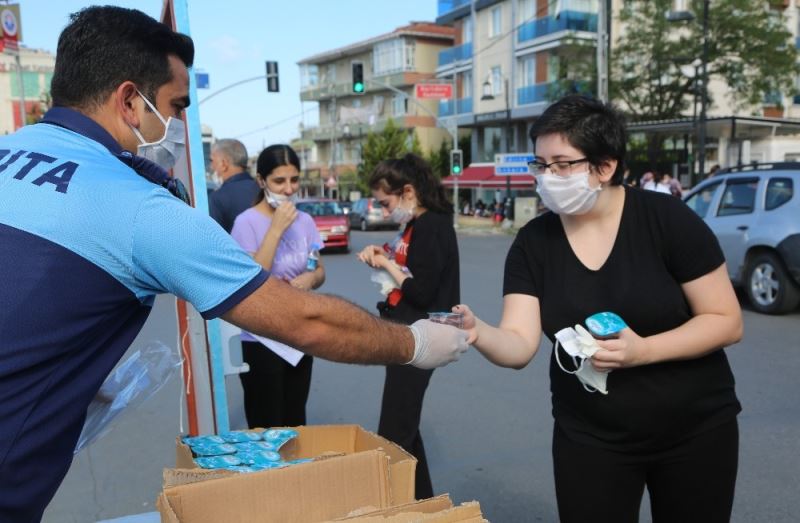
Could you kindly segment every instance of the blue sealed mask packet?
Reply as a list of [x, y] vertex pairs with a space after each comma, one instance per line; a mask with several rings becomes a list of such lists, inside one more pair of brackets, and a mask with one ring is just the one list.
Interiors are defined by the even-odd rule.
[[233, 445], [237, 450], [239, 452], [246, 452], [269, 451], [277, 451], [278, 449], [274, 443], [265, 441], [247, 441], [249, 442], [235, 443]]
[[237, 451], [236, 447], [230, 444], [223, 443], [221, 444], [211, 444], [190, 446], [192, 451], [196, 456], [217, 456], [235, 454]]
[[226, 432], [219, 435], [226, 443], [240, 443], [252, 441], [259, 441], [262, 439], [260, 434], [258, 432], [242, 431], [229, 431], [231, 432]]
[[199, 467], [206, 469], [220, 469], [234, 466], [241, 465], [242, 461], [234, 455], [225, 455], [223, 456], [219, 456], [199, 457], [194, 460]]
[[627, 326], [620, 316], [612, 312], [601, 312], [589, 316], [585, 321], [586, 326], [589, 331], [595, 338], [602, 339], [607, 339], [616, 337], [620, 331], [626, 328]]

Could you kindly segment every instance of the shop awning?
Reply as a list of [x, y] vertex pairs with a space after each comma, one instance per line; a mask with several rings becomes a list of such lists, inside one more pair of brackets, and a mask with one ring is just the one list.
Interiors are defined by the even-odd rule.
[[[459, 188], [502, 188], [506, 187], [506, 176], [498, 176], [494, 175], [494, 163], [474, 163], [464, 169], [462, 176], [458, 177], [458, 184]], [[516, 188], [530, 188], [534, 186], [535, 181], [533, 176], [528, 173], [523, 175], [513, 175], [509, 177], [511, 187]], [[455, 177], [451, 175], [442, 180], [444, 187], [453, 187], [455, 181]]]

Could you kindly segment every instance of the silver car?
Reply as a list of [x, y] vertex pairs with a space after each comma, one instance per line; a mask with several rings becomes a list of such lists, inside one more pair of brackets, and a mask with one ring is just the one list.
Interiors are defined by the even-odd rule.
[[377, 199], [373, 198], [361, 198], [353, 204], [348, 216], [351, 229], [359, 228], [363, 231], [371, 230], [379, 228], [384, 228], [397, 229], [399, 226], [384, 211]]
[[718, 239], [724, 253], [730, 277], [734, 284], [743, 288], [754, 308], [761, 313], [782, 314], [794, 310], [800, 302], [800, 198], [797, 193], [800, 188], [800, 162], [766, 163], [722, 170], [715, 176], [702, 182], [684, 196], [684, 200], [709, 226]]

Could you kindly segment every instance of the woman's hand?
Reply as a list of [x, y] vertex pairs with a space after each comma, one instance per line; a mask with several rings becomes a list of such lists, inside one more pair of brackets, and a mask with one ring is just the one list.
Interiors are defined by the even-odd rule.
[[474, 343], [478, 336], [477, 331], [477, 318], [468, 306], [464, 304], [460, 304], [452, 307], [452, 312], [458, 313], [462, 314], [463, 320], [462, 328], [468, 332], [468, 338], [467, 342], [470, 344]]
[[290, 285], [298, 289], [307, 291], [312, 290], [315, 282], [315, 277], [313, 272], [305, 272], [295, 277], [289, 281]]
[[361, 261], [374, 268], [385, 268], [389, 261], [381, 247], [374, 245], [369, 245], [360, 251], [357, 256]]
[[639, 366], [649, 363], [648, 359], [649, 353], [647, 340], [641, 337], [628, 327], [620, 331], [618, 338], [606, 340], [595, 340], [601, 349], [592, 356], [591, 361], [595, 369], [601, 371], [609, 371], [615, 369]]
[[270, 227], [270, 229], [280, 233], [281, 235], [290, 227], [297, 217], [297, 211], [293, 203], [289, 201], [284, 201], [274, 211]]

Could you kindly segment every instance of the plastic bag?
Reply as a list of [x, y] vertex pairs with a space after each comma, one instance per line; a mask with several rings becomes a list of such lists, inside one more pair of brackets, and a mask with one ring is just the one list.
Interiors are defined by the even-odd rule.
[[[371, 281], [380, 285], [380, 293], [384, 296], [386, 296], [393, 290], [400, 287], [396, 280], [392, 277], [388, 271], [384, 269], [374, 269], [371, 277]], [[392, 259], [392, 262], [397, 268], [410, 277], [412, 276], [408, 268], [397, 264]]]
[[161, 388], [172, 376], [180, 366], [181, 361], [176, 352], [159, 342], [152, 342], [144, 348], [135, 352], [116, 368], [106, 379], [95, 397], [89, 405], [83, 428], [74, 451], [74, 455], [110, 431], [110, 423], [127, 408], [137, 406]]

